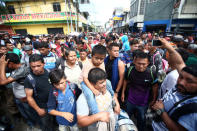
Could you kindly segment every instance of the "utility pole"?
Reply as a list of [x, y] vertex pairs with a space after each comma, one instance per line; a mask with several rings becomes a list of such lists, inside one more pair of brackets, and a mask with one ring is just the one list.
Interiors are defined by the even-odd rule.
[[67, 27], [68, 33], [70, 32], [69, 29], [69, 24], [68, 17], [67, 4], [67, 0], [65, 0], [65, 4], [66, 14], [67, 23]]
[[76, 0], [76, 11], [77, 19], [75, 20], [76, 22], [75, 27], [76, 25], [76, 32], [78, 32], [78, 27], [79, 15], [79, 5], [78, 0]]
[[72, 11], [70, 3], [70, 0], [68, 0], [68, 4], [70, 13], [71, 27], [71, 32], [73, 32], [72, 17]]

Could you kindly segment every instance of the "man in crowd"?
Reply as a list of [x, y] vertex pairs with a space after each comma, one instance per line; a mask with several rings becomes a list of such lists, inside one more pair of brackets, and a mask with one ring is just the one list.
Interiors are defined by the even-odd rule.
[[[102, 69], [98, 68], [94, 68], [92, 69], [91, 69], [88, 75], [88, 79], [95, 89], [96, 90], [100, 93], [100, 95], [95, 97], [97, 102], [98, 107], [100, 112], [95, 114], [91, 115], [91, 111], [89, 108], [86, 98], [83, 93], [80, 95], [77, 101], [77, 113], [78, 125], [84, 129], [85, 129], [88, 131], [95, 131], [99, 130], [110, 131], [114, 131], [115, 129], [115, 122], [114, 113], [112, 105], [112, 97], [108, 90], [106, 90], [106, 74]], [[120, 108], [117, 99], [115, 99], [116, 106], [114, 108], [115, 112], [120, 112]], [[99, 120], [100, 121], [100, 125], [99, 123], [97, 127], [96, 124]]]
[[[134, 65], [136, 66], [130, 66], [130, 67], [125, 74], [125, 78], [123, 86], [122, 97], [123, 98], [121, 98], [124, 103], [125, 99], [125, 92], [127, 87], [129, 90], [128, 95], [128, 99], [126, 104], [127, 108], [127, 112], [130, 116], [134, 114], [134, 111], [137, 110], [137, 126], [139, 131], [143, 131], [145, 128], [145, 122], [146, 124], [145, 118], [145, 114], [147, 111], [150, 97], [152, 100], [150, 104], [151, 105], [153, 105], [155, 102], [157, 97], [158, 87], [156, 79], [156, 75], [149, 67], [148, 69], [149, 61], [149, 55], [143, 52], [138, 52], [140, 53], [137, 53], [134, 60]], [[152, 89], [152, 93], [150, 92]]]
[[32, 118], [38, 122], [40, 126], [43, 131], [51, 131], [53, 130], [52, 125], [53, 125], [52, 120], [52, 115], [51, 117], [48, 113], [47, 115], [47, 105], [49, 92], [52, 87], [52, 86], [49, 82], [49, 72], [45, 69], [44, 68], [44, 60], [42, 56], [37, 54], [35, 54], [30, 56], [29, 61], [31, 70], [30, 74], [26, 77], [24, 85], [25, 85], [25, 90], [27, 97], [28, 104], [36, 111], [32, 112]]
[[54, 53], [50, 51], [49, 44], [47, 42], [43, 42], [39, 44], [39, 51], [41, 54], [43, 56], [45, 65], [44, 68], [47, 69], [51, 70], [55, 68], [55, 65], [56, 61], [58, 58]]
[[13, 44], [9, 41], [5, 41], [5, 44], [8, 51], [8, 53], [13, 53], [17, 54], [21, 59], [22, 54], [20, 50], [17, 48], [15, 48], [14, 44]]
[[125, 67], [124, 63], [120, 60], [118, 56], [119, 56], [119, 45], [117, 43], [113, 43], [109, 45], [108, 50], [109, 56], [105, 58], [104, 62], [105, 64], [105, 68], [107, 75], [107, 79], [111, 81], [113, 90], [115, 91], [115, 96], [117, 97], [120, 90], [123, 84], [124, 75]]
[[164, 131], [168, 130], [179, 131], [186, 131], [184, 130], [195, 131], [197, 128], [197, 76], [197, 64], [193, 62], [193, 65], [187, 66], [186, 66], [181, 57], [165, 39], [160, 39], [162, 42], [164, 47], [168, 50], [170, 58], [173, 62], [174, 68], [175, 66], [179, 73], [179, 77], [177, 81], [177, 85], [170, 90], [162, 99], [163, 100], [158, 100], [152, 107], [156, 112], [159, 117], [160, 115], [160, 119], [156, 121], [157, 120], [153, 121], [152, 125], [154, 130], [157, 131], [161, 130]]
[[123, 57], [122, 55], [121, 59], [124, 63], [126, 66], [128, 63], [128, 67], [133, 61], [133, 52], [138, 49], [139, 45], [139, 43], [137, 39], [132, 39], [134, 40], [130, 41], [130, 50], [127, 51], [123, 53]]
[[[26, 76], [27, 76], [29, 72], [29, 68], [25, 66], [26, 65], [20, 63], [20, 60], [18, 56], [14, 53], [8, 53], [7, 55], [0, 58], [0, 79], [0, 85], [6, 85], [10, 83], [12, 84], [12, 89], [15, 97], [15, 101], [19, 110], [21, 114], [27, 121], [30, 127], [33, 123], [30, 117], [31, 112], [29, 109], [28, 102], [27, 104], [26, 94], [24, 88], [24, 80]], [[11, 75], [8, 77], [6, 77], [6, 71], [5, 73], [6, 67], [11, 70]], [[9, 97], [11, 97], [10, 95]]]
[[29, 66], [29, 58], [33, 53], [33, 49], [31, 45], [25, 45], [23, 49], [24, 51], [21, 59], [21, 63], [23, 63], [27, 66]]

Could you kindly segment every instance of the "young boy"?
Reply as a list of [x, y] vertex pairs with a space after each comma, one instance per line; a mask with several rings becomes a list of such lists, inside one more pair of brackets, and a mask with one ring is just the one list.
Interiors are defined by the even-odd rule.
[[[101, 93], [100, 92], [94, 88], [94, 86], [89, 82], [88, 78], [88, 74], [91, 69], [95, 68], [99, 68], [105, 71], [104, 60], [106, 56], [106, 47], [105, 47], [101, 45], [97, 45], [93, 48], [92, 53], [92, 57], [87, 64], [83, 67], [82, 72], [80, 77], [81, 87], [83, 92], [85, 96], [88, 101], [87, 100], [88, 105], [91, 110], [91, 113], [94, 114], [98, 113], [99, 111], [94, 95], [97, 96]], [[110, 93], [113, 97], [114, 95], [114, 93], [112, 89], [111, 83], [108, 79], [107, 82], [107, 89]]]
[[76, 85], [71, 84], [66, 81], [66, 77], [63, 70], [57, 69], [55, 69], [50, 72], [49, 76], [51, 83], [55, 88], [51, 89], [50, 94], [49, 92], [48, 104], [47, 102], [48, 110], [49, 114], [56, 116], [57, 123], [59, 124], [59, 130], [62, 131], [69, 130], [76, 131], [77, 129], [77, 127], [75, 125], [77, 121], [76, 114], [76, 100], [75, 96], [73, 92], [73, 88], [72, 87]]
[[85, 49], [81, 49], [80, 52], [80, 56], [79, 61], [81, 61], [83, 65], [83, 68], [86, 64], [86, 63], [90, 62], [89, 61], [87, 57], [87, 51]]

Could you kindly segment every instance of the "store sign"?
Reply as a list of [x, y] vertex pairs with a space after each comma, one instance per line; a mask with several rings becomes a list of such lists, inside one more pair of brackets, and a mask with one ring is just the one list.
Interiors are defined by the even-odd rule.
[[[75, 13], [69, 14], [71, 13], [61, 12], [53, 12], [51, 13], [43, 13], [27, 14], [15, 14], [1, 15], [1, 18], [0, 19], [6, 23], [19, 22], [29, 22], [36, 21], [34, 22], [39, 21], [50, 21], [67, 20], [77, 20], [77, 17]], [[83, 16], [79, 15], [79, 21], [86, 22], [86, 19], [83, 18]]]
[[123, 16], [121, 15], [115, 15], [114, 17], [113, 15], [113, 20], [123, 20]]

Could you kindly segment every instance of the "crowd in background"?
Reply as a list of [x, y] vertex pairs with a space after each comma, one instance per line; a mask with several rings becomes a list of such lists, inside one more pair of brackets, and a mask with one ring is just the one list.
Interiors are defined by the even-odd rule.
[[[33, 35], [21, 36], [17, 39], [13, 39], [9, 34], [4, 34], [0, 35], [0, 81], [1, 119], [5, 118], [11, 120], [7, 123], [13, 130], [16, 126], [16, 120], [23, 118], [25, 122], [31, 129], [37, 125], [42, 130], [55, 130], [58, 124], [59, 130], [65, 131], [90, 130], [124, 130], [122, 125], [128, 125], [124, 127], [127, 130], [137, 130], [141, 131], [148, 130], [155, 130], [159, 131], [168, 130], [186, 130], [193, 131], [197, 130], [197, 44], [197, 40], [195, 35], [186, 35], [150, 32], [118, 34], [119, 33], [82, 33], [77, 36], [58, 34], [34, 36]], [[121, 125], [121, 120], [120, 115], [131, 122]], [[5, 121], [0, 123], [6, 123]], [[133, 121], [136, 121], [134, 125]]]

